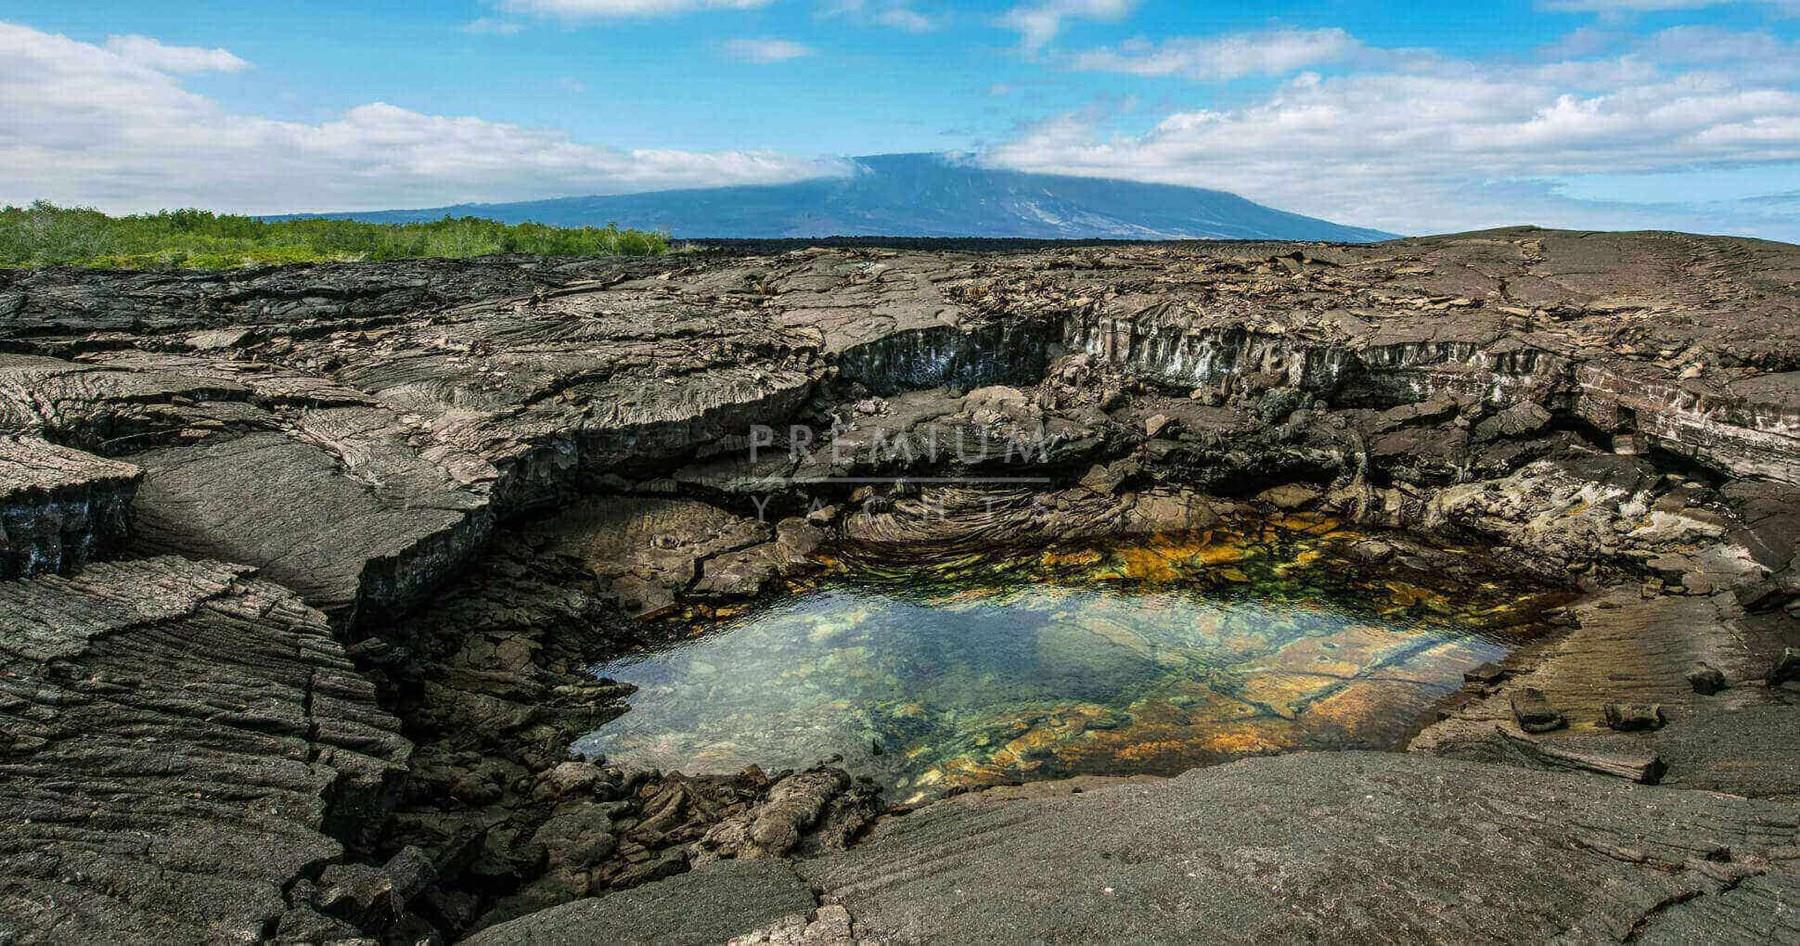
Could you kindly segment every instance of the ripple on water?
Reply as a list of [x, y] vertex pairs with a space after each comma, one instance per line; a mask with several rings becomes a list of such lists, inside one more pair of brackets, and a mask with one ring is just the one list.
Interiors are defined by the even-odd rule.
[[1527, 618], [1547, 596], [1465, 577], [1392, 568], [1374, 572], [1347, 553], [1361, 536], [1327, 526], [1165, 537], [1102, 548], [1061, 548], [973, 568], [856, 569], [659, 650], [596, 666], [596, 674], [637, 684], [629, 712], [581, 740], [578, 749], [637, 766], [711, 773], [802, 767], [835, 754], [852, 773], [873, 778], [900, 799], [934, 795], [950, 788], [1083, 774], [1167, 774], [1244, 755], [1300, 749], [1397, 747], [1474, 666], [1500, 657], [1534, 629]]

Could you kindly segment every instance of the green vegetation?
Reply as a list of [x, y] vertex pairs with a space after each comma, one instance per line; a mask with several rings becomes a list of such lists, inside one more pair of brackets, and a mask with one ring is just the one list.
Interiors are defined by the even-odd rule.
[[425, 223], [379, 224], [320, 219], [271, 221], [199, 210], [180, 210], [114, 217], [92, 209], [59, 207], [41, 201], [24, 208], [8, 206], [0, 210], [0, 267], [67, 265], [109, 268], [227, 268], [259, 264], [424, 258], [467, 258], [502, 253], [553, 255], [657, 255], [670, 249], [665, 235], [616, 227], [559, 228], [535, 224], [508, 225], [476, 217], [450, 218]]

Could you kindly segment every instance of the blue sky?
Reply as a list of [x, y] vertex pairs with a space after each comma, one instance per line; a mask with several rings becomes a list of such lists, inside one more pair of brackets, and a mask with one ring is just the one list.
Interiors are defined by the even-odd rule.
[[467, 0], [403, 4], [11, 1], [0, 5], [0, 157], [16, 171], [0, 181], [0, 202], [47, 198], [123, 210], [190, 204], [253, 212], [380, 208], [782, 180], [844, 172], [843, 155], [954, 149], [996, 166], [1221, 187], [1280, 207], [1362, 225], [1417, 233], [1524, 222], [1583, 227], [1670, 227], [1800, 239], [1800, 0], [1522, 0], [1515, 2], [1385, 4], [1345, 0], [1253, 4], [1123, 0]]

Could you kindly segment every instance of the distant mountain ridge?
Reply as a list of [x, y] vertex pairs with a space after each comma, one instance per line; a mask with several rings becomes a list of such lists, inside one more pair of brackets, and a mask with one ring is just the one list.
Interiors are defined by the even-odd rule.
[[868, 156], [851, 159], [855, 171], [848, 176], [811, 179], [785, 184], [674, 190], [612, 196], [573, 197], [510, 203], [463, 204], [436, 208], [306, 215], [380, 222], [413, 222], [465, 215], [564, 226], [618, 224], [622, 226], [665, 231], [678, 238], [761, 238], [851, 236], [926, 237], [1006, 237], [1048, 239], [1280, 239], [1369, 242], [1393, 238], [1392, 234], [1277, 210], [1224, 191], [1181, 186], [992, 169], [948, 155], [924, 153]]

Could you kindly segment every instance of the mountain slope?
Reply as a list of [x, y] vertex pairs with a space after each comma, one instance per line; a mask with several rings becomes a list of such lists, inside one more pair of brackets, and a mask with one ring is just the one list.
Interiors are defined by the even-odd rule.
[[407, 222], [473, 214], [512, 223], [529, 221], [562, 226], [599, 225], [612, 222], [631, 227], [666, 231], [676, 237], [785, 237], [874, 236], [1169, 239], [1188, 238], [1291, 239], [1369, 242], [1393, 236], [1380, 231], [1347, 226], [1270, 208], [1226, 192], [1197, 188], [992, 169], [937, 154], [901, 154], [854, 158], [852, 175], [772, 185], [676, 190], [615, 196], [576, 197], [512, 203], [466, 204], [440, 208], [323, 215], [377, 222]]

